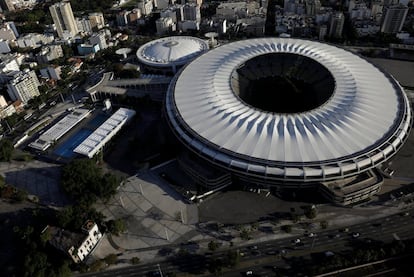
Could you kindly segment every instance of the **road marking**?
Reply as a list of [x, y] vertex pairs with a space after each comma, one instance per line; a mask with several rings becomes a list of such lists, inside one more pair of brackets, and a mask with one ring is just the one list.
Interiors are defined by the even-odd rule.
[[399, 241], [400, 240], [399, 236], [395, 233], [393, 233], [393, 235], [394, 239]]

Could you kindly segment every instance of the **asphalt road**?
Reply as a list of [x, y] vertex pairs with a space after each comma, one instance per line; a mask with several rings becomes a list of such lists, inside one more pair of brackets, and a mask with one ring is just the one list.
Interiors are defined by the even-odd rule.
[[[387, 242], [397, 239], [402, 239], [414, 238], [414, 209], [408, 211], [410, 215], [395, 215], [355, 225], [349, 226], [347, 232], [342, 232], [337, 229], [333, 229], [317, 232], [315, 237], [298, 236], [287, 239], [275, 240], [233, 249], [241, 253], [240, 263], [236, 269], [226, 272], [221, 276], [237, 276], [244, 275], [246, 271], [253, 271], [256, 276], [274, 276], [272, 267], [285, 268], [288, 266], [283, 259], [276, 259], [277, 254], [283, 252], [286, 257], [293, 257], [306, 256], [313, 252], [322, 252], [329, 251], [336, 252], [350, 247], [350, 243], [360, 241], [380, 241]], [[159, 271], [158, 264], [165, 276], [170, 272], [185, 272], [190, 273], [205, 272], [207, 256], [219, 259], [225, 257], [228, 250], [225, 250], [212, 253], [190, 255], [182, 258], [174, 257], [162, 262], [128, 267], [100, 272], [90, 273], [79, 275], [81, 276], [90, 277], [121, 276], [119, 277], [134, 276], [156, 276]], [[293, 242], [297, 238], [302, 241], [298, 245]], [[352, 236], [356, 233], [360, 234], [357, 238]]]

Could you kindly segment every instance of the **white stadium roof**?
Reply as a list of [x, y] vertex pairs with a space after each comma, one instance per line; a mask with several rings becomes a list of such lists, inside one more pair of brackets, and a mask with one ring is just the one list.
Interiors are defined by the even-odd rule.
[[[305, 181], [333, 179], [353, 175], [376, 166], [395, 154], [405, 141], [411, 128], [412, 114], [408, 100], [402, 89], [392, 76], [384, 73], [367, 61], [341, 48], [317, 42], [295, 39], [262, 38], [235, 42], [216, 48], [199, 57], [185, 67], [173, 80], [167, 93], [166, 108], [170, 123], [175, 132], [182, 142], [195, 152], [214, 163], [240, 173], [242, 172], [256, 176], [265, 176], [270, 179], [289, 181], [300, 180]], [[328, 70], [333, 79], [332, 94], [323, 104], [307, 111], [286, 113], [271, 112], [253, 107], [242, 100], [237, 94], [239, 89], [233, 80], [238, 78], [242, 87], [243, 76], [237, 75], [238, 70], [251, 60], [263, 55], [280, 53], [309, 58]], [[259, 75], [266, 71], [278, 71], [273, 66], [263, 62], [252, 70]], [[298, 68], [311, 77], [318, 74], [312, 68], [308, 69]]]
[[123, 125], [129, 121], [135, 114], [136, 112], [132, 110], [124, 108], [120, 108], [108, 119], [101, 125], [79, 145], [73, 150], [76, 153], [81, 154], [87, 156], [91, 158], [121, 129]]
[[167, 67], [184, 65], [199, 55], [208, 50], [208, 43], [204, 40], [195, 37], [185, 36], [174, 36], [157, 39], [149, 42], [140, 47], [137, 51], [137, 56], [139, 61], [150, 66], [157, 67]]

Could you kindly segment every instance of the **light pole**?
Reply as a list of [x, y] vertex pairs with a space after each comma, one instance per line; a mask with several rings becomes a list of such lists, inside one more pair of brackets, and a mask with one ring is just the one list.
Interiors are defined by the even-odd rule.
[[163, 274], [161, 269], [160, 264], [157, 264], [159, 273], [160, 273], [160, 276], [163, 277]]

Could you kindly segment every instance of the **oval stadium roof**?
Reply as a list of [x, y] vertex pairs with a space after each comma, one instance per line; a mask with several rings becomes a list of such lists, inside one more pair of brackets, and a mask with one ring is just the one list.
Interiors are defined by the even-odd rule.
[[184, 65], [199, 55], [208, 50], [208, 43], [201, 39], [195, 37], [185, 36], [173, 36], [158, 39], [149, 42], [140, 47], [137, 51], [137, 56], [139, 61], [150, 66], [159, 67], [168, 67], [174, 65]]
[[[170, 124], [181, 141], [196, 153], [217, 164], [235, 171], [282, 180], [326, 180], [353, 175], [376, 166], [389, 158], [400, 148], [407, 137], [411, 127], [412, 113], [406, 95], [393, 77], [383, 72], [364, 59], [340, 48], [317, 42], [295, 39], [262, 38], [234, 42], [214, 49], [197, 58], [176, 75], [167, 93], [166, 108]], [[320, 64], [329, 71], [334, 80], [333, 92], [329, 99], [318, 107], [304, 112], [290, 113], [269, 112], [250, 106], [236, 95], [232, 79], [236, 70], [255, 57], [275, 53], [287, 53], [309, 58]], [[271, 64], [260, 64], [253, 72], [259, 75], [273, 70]], [[309, 67], [304, 74], [318, 75]]]

